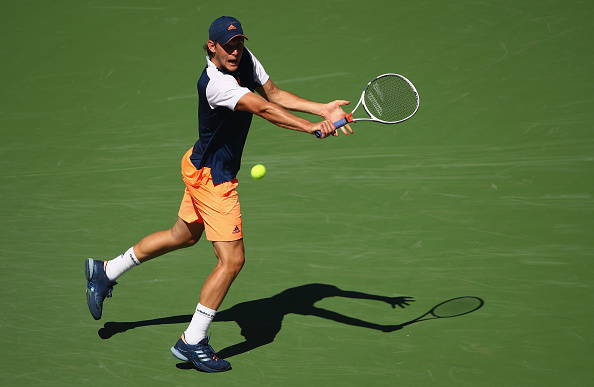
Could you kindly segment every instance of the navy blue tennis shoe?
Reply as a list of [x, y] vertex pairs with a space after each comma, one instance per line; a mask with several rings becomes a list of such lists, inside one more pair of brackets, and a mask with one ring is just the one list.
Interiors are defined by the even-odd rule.
[[202, 339], [197, 345], [190, 345], [184, 342], [183, 338], [180, 338], [176, 344], [171, 349], [171, 353], [178, 359], [183, 361], [190, 362], [199, 370], [210, 373], [217, 372], [222, 372], [231, 370], [231, 364], [226, 360], [218, 358], [214, 350], [209, 344], [209, 337]]
[[85, 262], [85, 274], [87, 281], [86, 297], [89, 310], [95, 320], [99, 320], [102, 315], [103, 302], [105, 298], [111, 297], [113, 288], [117, 283], [116, 281], [111, 281], [106, 275], [104, 267], [105, 262], [98, 260], [93, 260], [92, 258], [88, 258]]

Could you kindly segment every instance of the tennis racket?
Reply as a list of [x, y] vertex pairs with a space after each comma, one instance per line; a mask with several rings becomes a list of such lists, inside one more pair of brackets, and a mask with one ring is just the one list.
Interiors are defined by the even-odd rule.
[[440, 318], [447, 318], [456, 317], [471, 313], [479, 309], [483, 306], [484, 302], [483, 300], [477, 297], [469, 296], [461, 297], [448, 300], [433, 307], [430, 311], [419, 317], [411, 321], [401, 324], [402, 327], [421, 321]]
[[[358, 103], [351, 113], [344, 118], [334, 123], [335, 128], [337, 129], [349, 123], [361, 121], [372, 121], [387, 124], [394, 124], [402, 122], [412, 117], [417, 111], [419, 107], [419, 96], [417, 91], [413, 84], [405, 77], [397, 74], [389, 73], [377, 77], [367, 84], [363, 91]], [[369, 117], [353, 118], [353, 115], [361, 104]], [[321, 131], [316, 131], [315, 136], [320, 139], [322, 136]]]

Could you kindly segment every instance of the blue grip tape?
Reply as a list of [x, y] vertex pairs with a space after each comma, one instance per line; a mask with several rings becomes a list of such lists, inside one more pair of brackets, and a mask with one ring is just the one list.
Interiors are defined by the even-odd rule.
[[335, 128], [337, 129], [348, 124], [349, 120], [348, 122], [347, 118], [342, 118], [334, 123]]
[[[334, 123], [335, 128], [337, 129], [349, 123], [349, 122], [346, 117], [341, 119], [335, 122]], [[319, 130], [314, 133], [317, 138], [322, 138], [322, 134]]]

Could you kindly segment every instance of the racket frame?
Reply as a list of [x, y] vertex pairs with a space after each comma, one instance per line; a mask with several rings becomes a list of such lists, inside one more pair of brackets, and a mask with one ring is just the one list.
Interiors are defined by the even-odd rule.
[[[410, 80], [403, 76], [398, 74], [392, 73], [387, 73], [376, 77], [366, 85], [363, 91], [359, 101], [357, 105], [349, 115], [350, 117], [348, 122], [367, 121], [372, 121], [384, 124], [394, 124], [402, 122], [412, 117], [417, 112], [420, 105], [420, 100], [419, 95], [415, 87]], [[416, 106], [414, 110], [411, 114], [404, 118], [399, 120], [393, 121], [388, 121], [382, 120], [378, 118], [371, 114], [366, 104], [365, 99], [365, 95], [370, 86], [377, 80], [387, 76], [395, 76], [405, 81], [410, 87], [413, 91], [416, 97]], [[360, 105], [362, 105], [365, 111], [369, 116], [369, 118], [361, 117], [363, 118], [352, 118], [352, 116], [355, 111]]]
[[[361, 121], [371, 121], [386, 124], [394, 124], [402, 122], [409, 119], [417, 112], [420, 105], [420, 100], [418, 92], [412, 82], [402, 75], [394, 73], [388, 73], [377, 76], [366, 85], [356, 106], [347, 116], [338, 121], [334, 122], [335, 130], [350, 123]], [[405, 81], [413, 91], [416, 97], [416, 106], [413, 112], [405, 118], [395, 121], [386, 121], [378, 118], [371, 114], [365, 102], [365, 96], [368, 89], [374, 82], [381, 78], [388, 76], [395, 76]], [[361, 104], [369, 117], [353, 118], [353, 114], [358, 109]], [[321, 138], [321, 132], [317, 131], [315, 133], [316, 137]]]

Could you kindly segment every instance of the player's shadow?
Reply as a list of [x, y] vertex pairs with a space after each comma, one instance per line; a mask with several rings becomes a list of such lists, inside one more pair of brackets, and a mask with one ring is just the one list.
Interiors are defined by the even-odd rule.
[[[353, 291], [344, 291], [333, 285], [321, 284], [308, 284], [288, 289], [272, 297], [240, 303], [228, 309], [217, 312], [214, 322], [235, 321], [241, 329], [241, 334], [246, 340], [242, 342], [232, 345], [219, 351], [218, 356], [222, 358], [229, 358], [273, 342], [276, 336], [281, 331], [283, 318], [290, 313], [296, 314], [319, 317], [345, 324], [387, 332], [391, 332], [402, 328], [403, 324], [383, 325], [358, 319], [315, 306], [318, 301], [331, 297], [341, 297], [357, 299], [374, 300], [385, 302], [394, 308], [398, 306], [403, 308], [415, 301], [410, 297], [391, 297], [376, 295]], [[169, 317], [133, 322], [108, 322], [98, 331], [100, 338], [109, 339], [114, 335], [137, 327], [168, 324], [189, 323], [193, 315], [179, 315]]]

